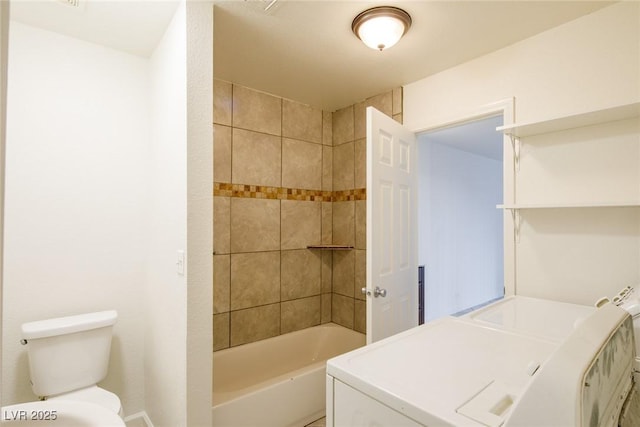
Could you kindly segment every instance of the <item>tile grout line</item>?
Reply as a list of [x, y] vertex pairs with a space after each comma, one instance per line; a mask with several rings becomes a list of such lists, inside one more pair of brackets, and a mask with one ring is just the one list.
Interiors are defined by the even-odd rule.
[[[356, 109], [354, 104], [353, 113], [353, 123], [354, 125], [352, 139], [353, 137], [353, 164], [352, 171], [353, 187], [355, 187], [356, 181], [356, 157], [355, 153], [356, 141], [356, 115], [355, 111]], [[354, 292], [353, 301], [352, 323], [352, 327], [355, 331], [356, 320], [355, 305], [355, 281], [356, 277], [355, 272], [355, 253], [354, 251], [353, 260], [353, 282], [352, 288]], [[355, 248], [356, 238], [356, 229], [357, 225], [356, 216], [356, 205], [354, 202], [353, 209], [353, 215], [354, 221], [353, 234], [352, 236]]]
[[[280, 239], [279, 252], [280, 265], [279, 274], [279, 315], [278, 324], [279, 326], [278, 331], [280, 336], [282, 333], [282, 219], [282, 199], [279, 199], [279, 213], [280, 217], [279, 226], [279, 241]], [[280, 183], [281, 189], [283, 182], [283, 168], [284, 164], [283, 139], [283, 129], [284, 103], [281, 97], [280, 99]]]
[[[232, 338], [231, 300], [232, 266], [231, 256], [232, 240], [232, 234], [229, 230], [229, 270], [229, 307], [228, 330], [228, 348], [231, 348]], [[230, 180], [233, 181], [233, 155], [234, 133], [234, 91], [235, 85], [231, 84], [231, 132], [230, 162]], [[232, 212], [232, 203], [229, 201], [229, 228], [231, 224]], [[214, 194], [214, 201], [215, 199], [215, 192]]]

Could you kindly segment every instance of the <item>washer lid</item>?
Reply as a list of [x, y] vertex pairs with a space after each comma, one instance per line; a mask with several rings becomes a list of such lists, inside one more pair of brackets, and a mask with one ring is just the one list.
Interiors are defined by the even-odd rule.
[[[446, 317], [405, 331], [327, 361], [327, 374], [423, 425], [447, 425], [456, 426], [473, 424], [470, 418], [486, 420], [499, 426], [501, 419], [506, 418], [511, 408], [510, 400], [515, 402], [522, 391], [531, 380], [529, 365], [534, 361], [545, 361], [559, 345], [548, 340], [488, 327], [477, 322]], [[487, 387], [492, 381], [496, 386]], [[474, 425], [481, 425], [478, 420]]]
[[587, 318], [595, 311], [595, 307], [521, 296], [510, 296], [502, 300], [469, 313], [461, 318], [471, 320], [497, 329], [509, 331], [516, 333], [546, 339], [558, 343], [563, 342], [576, 328], [583, 320]]
[[484, 426], [495, 427], [499, 427], [503, 425], [516, 398], [511, 389], [502, 382], [492, 381], [467, 402], [457, 409], [456, 412], [482, 424]]

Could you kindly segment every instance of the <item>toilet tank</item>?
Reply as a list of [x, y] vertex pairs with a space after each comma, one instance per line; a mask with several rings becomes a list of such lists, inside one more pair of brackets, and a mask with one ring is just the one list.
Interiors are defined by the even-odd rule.
[[32, 389], [37, 396], [50, 396], [75, 390], [93, 385], [105, 378], [108, 369], [113, 325], [117, 319], [117, 312], [113, 310], [105, 311], [25, 323], [22, 327], [22, 336], [27, 348]]

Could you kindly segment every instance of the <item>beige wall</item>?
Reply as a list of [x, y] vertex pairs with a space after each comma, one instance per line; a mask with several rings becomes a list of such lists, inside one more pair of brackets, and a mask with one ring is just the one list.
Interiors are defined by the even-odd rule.
[[[360, 292], [365, 283], [366, 152], [365, 147], [365, 108], [370, 104], [401, 122], [402, 118], [402, 90], [390, 91], [332, 113], [216, 79], [214, 83], [214, 250], [214, 350], [235, 346], [331, 321], [365, 333], [365, 302]], [[353, 246], [353, 250], [330, 251], [306, 248], [317, 244], [337, 244]]]

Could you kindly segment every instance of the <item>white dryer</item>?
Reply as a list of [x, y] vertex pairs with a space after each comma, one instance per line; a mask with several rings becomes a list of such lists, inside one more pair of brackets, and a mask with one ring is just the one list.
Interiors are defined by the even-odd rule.
[[[635, 340], [636, 357], [634, 362], [635, 382], [640, 384], [640, 291], [638, 291], [636, 287], [627, 286], [620, 291], [617, 295], [612, 298], [611, 302], [625, 310], [631, 315], [633, 321]], [[599, 301], [595, 304], [597, 305], [603, 301], [608, 301], [608, 299], [604, 298]]]
[[595, 311], [595, 307], [522, 296], [510, 296], [466, 314], [459, 318], [477, 322], [485, 326], [544, 339], [559, 343], [563, 341], [574, 331], [577, 326]]
[[[418, 327], [330, 360], [327, 365], [327, 426], [503, 426], [507, 427], [543, 425], [548, 426], [616, 425], [631, 389], [634, 346], [632, 322], [627, 312], [610, 303], [598, 309], [591, 309], [586, 317], [557, 334], [546, 327], [539, 330], [528, 321], [512, 323], [490, 322], [483, 316], [444, 319]], [[499, 312], [488, 307], [483, 313]]]

